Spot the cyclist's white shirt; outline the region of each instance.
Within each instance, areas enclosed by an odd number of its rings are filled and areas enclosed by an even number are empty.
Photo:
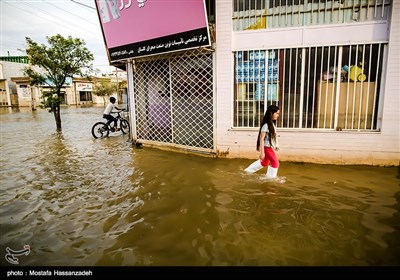
[[[114,104],[110,102],[106,107],[103,114],[108,115],[109,115],[114,108],[116,108],[116,104],[114,102]]]

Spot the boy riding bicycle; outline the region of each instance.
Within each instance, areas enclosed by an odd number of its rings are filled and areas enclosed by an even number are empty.
[[[117,127],[117,119],[113,116],[111,114],[114,108],[115,109],[120,111],[124,110],[122,109],[117,107],[116,103],[115,105],[116,100],[114,97],[110,97],[110,101],[106,107],[103,113],[103,118],[107,119],[107,125],[111,124],[111,122],[114,122],[114,125],[115,131],[119,131],[121,129]]]

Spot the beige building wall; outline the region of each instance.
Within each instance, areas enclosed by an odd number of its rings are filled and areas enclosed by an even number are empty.
[[[340,31],[328,26],[304,28],[300,30],[281,30],[272,32],[264,30],[237,32],[232,32],[232,1],[216,1],[217,20],[216,65],[216,144],[218,155],[233,158],[245,158],[254,159],[259,156],[255,149],[258,128],[248,129],[240,129],[232,128],[233,112],[233,86],[234,82],[233,63],[233,51],[279,47],[306,46],[321,41],[322,45],[330,42],[334,44],[356,42],[364,43],[382,38],[387,38],[385,25],[381,24],[374,25],[370,23],[350,25]],[[389,24],[390,28],[387,67],[384,73],[386,80],[383,86],[380,112],[381,132],[334,131],[289,129],[278,129],[279,141],[281,149],[278,153],[279,160],[320,163],[341,164],[398,165],[400,160],[400,119],[399,102],[400,88],[400,36],[400,1],[392,1],[393,9]],[[339,37],[331,36],[333,34],[341,35]],[[321,36],[321,34],[331,34],[328,36]],[[350,36],[357,33],[356,37]]]
[[[30,87],[29,84],[23,83],[17,83],[16,86],[17,90],[18,100],[19,107],[31,107],[32,103],[33,101],[35,106],[36,104],[36,96],[37,88],[33,87]]]
[[[93,100],[93,104],[103,105],[108,103],[109,97],[105,97],[99,96],[93,94],[92,96]]]

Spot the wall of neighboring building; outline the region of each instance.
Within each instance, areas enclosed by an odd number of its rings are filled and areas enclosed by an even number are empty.
[[[18,97],[18,101],[19,107],[30,107],[33,101],[36,106],[37,88],[33,87],[32,88],[26,83],[16,83],[17,93]]]
[[[26,67],[28,67],[28,64],[12,62],[4,61],[0,61],[0,65],[1,63],[3,66],[3,77],[7,79],[13,77],[19,77],[23,76],[23,69]]]
[[[400,1],[392,1],[393,8],[389,32],[390,37],[389,41],[387,70],[385,74],[386,76],[384,91],[382,113],[382,134],[380,140],[380,146],[381,152],[373,154],[379,156],[382,161],[393,158],[399,165],[400,157],[400,78]]]
[[[8,106],[19,106],[26,107],[31,106],[32,102],[32,96],[30,95],[31,89],[29,85],[28,81],[21,83],[17,83],[11,79],[14,77],[23,77],[24,68],[28,67],[29,65],[25,63],[12,62],[6,61],[0,61],[2,72],[3,77],[6,81],[7,87],[7,94]],[[32,90],[34,94],[34,101],[36,106],[40,103],[39,98],[39,93],[38,89],[34,87]],[[40,71],[40,68],[33,66],[36,71]]]
[[[18,105],[18,99],[16,83],[11,81],[11,77],[15,77],[22,76],[23,70],[27,65],[23,63],[10,62],[6,61],[0,61],[1,77],[5,79],[4,84],[5,84],[6,92],[5,91],[6,96],[7,104],[3,104],[3,106],[13,106]]]
[[[108,100],[108,97],[105,97],[97,96],[93,94],[93,104],[107,104]]]
[[[215,134],[217,152],[220,156],[225,155],[229,157],[246,157],[241,147],[241,143],[249,142],[239,138],[239,135],[232,130],[233,108],[233,96],[232,92],[233,78],[233,58],[231,42],[232,40],[232,22],[231,18],[232,12],[232,3],[229,1],[216,1],[216,65],[217,65],[215,73],[216,77],[216,93],[214,94],[216,99],[216,108],[213,109],[217,111]],[[253,134],[250,132],[249,136]],[[248,157],[253,156],[249,154]]]
[[[9,96],[8,82],[6,79],[2,79],[0,74],[0,106],[9,106],[11,103],[10,94]]]
[[[347,32],[340,31],[341,37],[332,37],[331,34],[336,34],[338,26],[306,27],[298,29],[273,31],[265,30],[232,32],[232,3],[228,1],[217,1],[216,5],[217,15],[217,40],[216,44],[217,78],[216,109],[218,113],[216,132],[217,149],[220,156],[247,158],[257,158],[259,153],[255,151],[258,128],[233,128],[233,104],[234,64],[233,51],[280,47],[308,46],[312,39],[314,44],[321,40],[321,44],[325,44],[330,40],[334,44],[346,43],[342,40],[356,40],[351,42],[367,43],[385,36],[386,28],[382,23],[374,25],[370,23],[349,25]],[[351,131],[332,131],[313,129],[278,129],[279,140],[281,149],[278,155],[281,160],[305,162],[340,164],[398,165],[400,157],[399,139],[399,125],[400,121],[399,106],[399,79],[400,67],[399,63],[400,41],[398,35],[400,31],[400,2],[392,1],[393,8],[392,15],[389,20],[390,32],[388,54],[384,76],[385,81],[382,91],[384,97],[380,105],[380,113],[378,121],[382,123],[380,131],[363,132]],[[358,35],[353,38],[346,38],[356,30]],[[330,34],[322,37],[317,34]]]
[[[36,107],[41,104],[42,91],[48,90],[48,86],[40,87],[30,87],[28,77],[24,77],[23,70],[30,64],[5,61],[0,61],[0,79],[4,79],[4,83],[6,88],[6,96],[0,100],[7,100],[9,105],[0,104],[3,106],[15,106],[28,107],[32,105],[32,99]],[[81,105],[98,104],[103,105],[107,103],[110,97],[102,97],[92,94],[94,81],[83,78],[75,77],[72,84],[68,81],[62,89],[61,91],[65,93],[65,101],[64,105]],[[102,77],[98,77],[94,79],[103,79],[110,80],[117,83],[122,81],[126,81],[126,72],[119,70],[113,74],[106,78]],[[80,91],[84,91],[91,94],[91,100],[81,100],[80,95]],[[43,72],[40,68],[36,66],[31,66],[36,72]],[[119,102],[122,103],[122,96],[120,96]],[[33,99],[31,93],[31,92],[33,92]]]

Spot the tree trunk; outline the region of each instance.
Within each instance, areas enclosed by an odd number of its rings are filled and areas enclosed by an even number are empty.
[[[53,112],[56,124],[56,128],[57,132],[63,131],[62,130],[61,123],[60,108],[60,104],[58,104],[52,109],[53,111]]]

